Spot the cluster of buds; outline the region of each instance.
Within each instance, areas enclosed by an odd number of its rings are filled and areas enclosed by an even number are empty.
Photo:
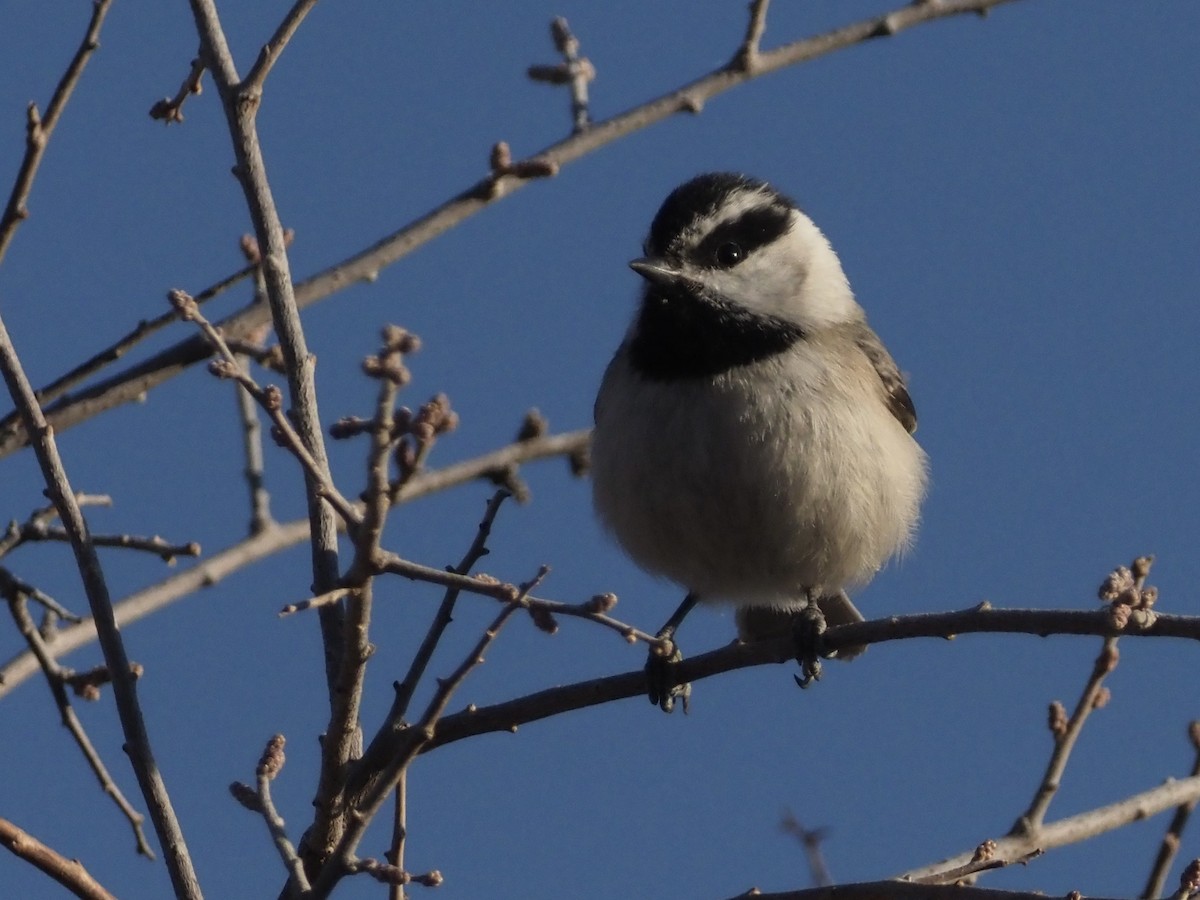
[[[89,702],[94,702],[100,699],[102,686],[112,682],[111,672],[106,665],[101,665],[84,672],[66,674],[63,678],[63,683],[70,688],[77,697]],[[139,679],[145,670],[141,664],[130,662],[129,671],[134,679]]]
[[[1098,590],[1099,599],[1108,604],[1115,628],[1122,629],[1131,622],[1141,627],[1149,627],[1155,618],[1152,608],[1157,601],[1158,591],[1156,587],[1144,585],[1154,559],[1151,555],[1136,558],[1130,567],[1119,567],[1109,574]]]
[[[369,377],[384,379],[399,387],[407,385],[411,379],[411,374],[404,364],[404,355],[418,351],[421,347],[420,337],[396,325],[387,325],[382,329],[383,345],[378,354],[366,358],[363,363],[363,370]]]
[[[274,780],[283,767],[286,759],[284,752],[284,748],[286,741],[282,734],[276,734],[267,742],[256,769],[256,774],[269,780]]]
[[[396,447],[395,456],[398,472],[398,484],[404,484],[418,471],[430,448],[439,436],[453,431],[458,427],[459,417],[451,407],[449,398],[440,392],[423,405],[414,413],[407,408],[397,409],[393,433],[399,440]]]

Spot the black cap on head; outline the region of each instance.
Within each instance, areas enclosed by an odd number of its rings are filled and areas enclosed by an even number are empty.
[[[735,173],[704,173],[679,186],[666,198],[652,222],[646,248],[652,254],[662,254],[679,234],[699,219],[713,214],[733,194],[741,192],[762,192],[775,199],[781,207],[794,208],[795,203],[763,181]]]

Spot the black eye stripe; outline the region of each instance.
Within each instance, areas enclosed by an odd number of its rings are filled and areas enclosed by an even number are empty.
[[[721,246],[731,243],[739,246],[746,257],[755,250],[776,240],[788,231],[791,225],[790,210],[773,205],[750,209],[737,218],[719,225],[705,237],[690,256],[698,265],[712,265]]]

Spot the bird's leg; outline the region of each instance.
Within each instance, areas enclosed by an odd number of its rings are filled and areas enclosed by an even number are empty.
[[[793,677],[801,688],[807,688],[812,682],[820,679],[822,670],[821,658],[824,654],[823,647],[823,635],[827,627],[827,623],[818,603],[821,593],[818,585],[806,589],[806,606],[795,616],[793,630],[798,662],[801,668],[801,674]]]
[[[675,631],[700,599],[695,593],[688,593],[679,606],[656,635],[659,643],[651,648],[645,667],[649,700],[666,713],[672,713],[677,696],[682,700],[684,712],[688,712],[691,689],[691,684],[676,684],[674,676],[675,667],[683,658],[674,640]]]

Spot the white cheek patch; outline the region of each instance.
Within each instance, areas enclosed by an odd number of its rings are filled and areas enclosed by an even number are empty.
[[[776,317],[796,324],[805,330],[813,330],[856,319],[859,309],[837,257],[828,241],[811,220],[796,212],[790,232],[772,244],[757,249],[741,264],[726,270],[705,270],[697,278],[728,300],[756,314]]]

